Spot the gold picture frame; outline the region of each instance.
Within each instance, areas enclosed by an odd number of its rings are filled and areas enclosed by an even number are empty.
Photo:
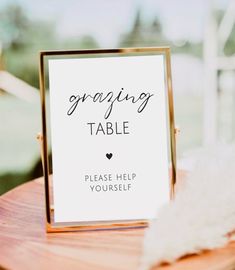
[[[55,223],[54,220],[53,201],[51,189],[53,188],[52,180],[50,176],[50,169],[48,145],[48,124],[47,115],[46,92],[46,77],[46,64],[48,59],[64,57],[87,57],[120,56],[141,55],[164,54],[165,76],[166,88],[168,101],[169,139],[170,161],[171,165],[170,170],[170,198],[172,199],[174,195],[174,187],[176,183],[176,150],[175,135],[176,131],[175,127],[174,118],[173,95],[172,90],[171,65],[170,58],[170,47],[143,47],[141,48],[129,48],[107,49],[81,50],[57,51],[44,51],[40,52],[39,70],[41,105],[42,129],[42,134],[39,134],[38,138],[41,143],[41,156],[42,160],[45,186],[46,225],[46,231],[50,233],[53,232],[78,231],[91,230],[101,230],[123,228],[129,228],[146,227],[148,224],[148,220],[111,221],[99,222],[92,222],[60,223]]]

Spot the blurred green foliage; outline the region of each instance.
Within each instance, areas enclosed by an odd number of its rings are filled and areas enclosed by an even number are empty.
[[[38,88],[38,52],[42,50],[73,49],[80,49],[99,48],[98,42],[90,35],[73,38],[67,38],[66,40],[59,38],[56,32],[56,24],[50,21],[44,21],[30,20],[27,16],[22,7],[15,5],[9,5],[0,11],[0,44],[2,43],[5,67],[8,71],[32,85]],[[202,48],[201,44],[194,44],[184,40],[181,45],[177,46],[171,41],[166,39],[163,32],[163,28],[157,16],[150,24],[146,24],[141,18],[141,11],[138,9],[132,28],[129,33],[124,33],[120,38],[118,46],[122,47],[145,46],[159,46],[170,45],[173,52],[181,52],[193,54],[198,56],[202,56]]]
[[[2,42],[5,69],[6,68],[11,73],[32,85],[38,88],[38,55],[39,51],[46,50],[68,49],[91,48],[95,48],[99,47],[98,43],[90,36],[85,36],[63,40],[59,39],[56,33],[56,28],[54,23],[47,21],[33,21],[29,19],[20,6],[16,5],[10,5],[0,11],[0,46]]]
[[[157,16],[151,21],[147,23],[142,19],[141,14],[141,10],[138,10],[136,14],[132,29],[127,33],[123,34],[120,39],[119,47],[127,47],[162,46],[170,46],[172,53],[181,53],[194,55],[202,58],[202,43],[194,43],[187,41],[182,41],[177,44],[166,38],[164,34],[163,27]]]
[[[27,16],[22,7],[18,5],[9,5],[0,11],[0,47],[3,51],[3,66],[6,70],[35,87],[39,89],[38,67],[39,51],[44,50],[69,49],[95,48],[99,47],[98,43],[90,35],[63,40],[59,39],[56,33],[55,24],[52,22],[46,21],[30,20]],[[38,159],[32,167],[24,171],[20,170],[18,171],[13,167],[11,171],[5,170],[0,172],[0,195],[5,192],[24,182],[42,175],[42,169],[40,160],[38,156]],[[14,113],[20,116],[16,118],[20,121],[20,117],[26,118],[27,111],[20,105],[20,110],[17,112],[15,111],[18,106],[18,103],[14,102],[14,98],[12,98],[11,105],[16,107],[12,109],[11,117]],[[16,158],[16,159],[23,155],[23,153],[18,153],[17,147],[12,148],[10,144],[8,147],[2,147],[1,155],[5,155],[3,149],[7,149],[12,153],[12,159]],[[14,133],[15,129],[8,126],[7,131],[0,134],[0,142],[6,141],[6,137],[10,130]],[[32,143],[31,141],[28,145],[25,145],[25,151],[27,156]],[[13,141],[16,135],[17,134],[12,134],[11,137]],[[26,122],[34,121],[30,118],[23,122]],[[29,125],[28,129],[32,134],[32,129]],[[5,109],[11,107],[8,104]],[[38,122],[38,119],[33,120]]]

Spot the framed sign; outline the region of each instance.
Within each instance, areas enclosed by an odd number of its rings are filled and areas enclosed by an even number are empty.
[[[146,226],[149,220],[156,217],[160,207],[172,197],[176,178],[175,136],[172,89],[170,63],[170,48],[154,48],[131,48],[100,50],[58,51],[46,51],[40,53],[40,82],[42,113],[42,153],[45,183],[47,227],[47,232],[61,231],[117,228]]]

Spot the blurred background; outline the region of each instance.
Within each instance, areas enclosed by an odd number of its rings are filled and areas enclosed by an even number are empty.
[[[178,158],[182,160],[188,152],[206,145],[211,145],[219,141],[230,142],[234,141],[235,133],[235,0],[179,0],[175,1],[171,0],[82,0],[43,0],[39,1],[21,0],[0,0],[0,195],[22,183],[41,175],[40,150],[35,136],[41,129],[38,72],[38,51],[43,50],[104,48],[146,46],[170,46],[172,51],[172,66],[176,123],[182,129],[177,142]]]

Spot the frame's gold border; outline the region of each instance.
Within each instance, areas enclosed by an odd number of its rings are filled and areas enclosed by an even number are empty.
[[[86,55],[91,54],[95,55],[100,54],[118,54],[116,55],[135,53],[156,53],[164,55],[167,93],[169,121],[170,143],[170,151],[172,167],[170,177],[170,198],[172,199],[174,195],[174,188],[176,181],[176,152],[175,135],[176,131],[175,127],[174,118],[173,95],[172,90],[171,67],[170,56],[170,47],[144,47],[142,48],[129,48],[107,49],[81,50],[57,51],[44,51],[40,52],[39,73],[41,101],[42,125],[41,146],[42,154],[41,152],[45,184],[46,223],[46,228],[47,232],[83,231],[86,230],[100,230],[120,228],[127,228],[146,227],[148,224],[148,220],[115,221],[108,221],[103,223],[99,222],[90,222],[79,224],[79,220],[75,225],[65,223],[63,224],[57,224],[53,222],[53,211],[50,200],[51,197],[49,183],[49,162],[48,157],[47,134],[46,114],[45,79],[45,65],[44,58],[49,56],[78,55]]]

